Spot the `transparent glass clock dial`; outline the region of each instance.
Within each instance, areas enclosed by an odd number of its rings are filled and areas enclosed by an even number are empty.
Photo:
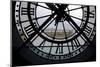
[[[15,14],[16,26],[21,38],[23,41],[24,42],[29,41],[26,45],[36,54],[42,57],[43,58],[54,60],[60,60],[69,59],[76,56],[85,50],[88,46],[89,44],[90,46],[95,35],[95,15],[96,11],[94,6],[75,5],[65,4],[61,4],[45,3],[27,2],[16,2],[15,10]]]

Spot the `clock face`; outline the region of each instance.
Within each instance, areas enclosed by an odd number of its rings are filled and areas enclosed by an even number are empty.
[[[16,2],[15,9],[15,21],[18,32],[20,36],[23,41],[25,46],[29,47],[29,49],[39,56],[46,59],[55,60],[62,60],[69,59],[73,57],[73,58],[77,56],[84,51],[87,47],[91,46],[93,45],[91,45],[96,33],[96,7],[94,6],[82,5],[64,4],[43,3],[33,2],[22,2],[18,1],[20,2]]]

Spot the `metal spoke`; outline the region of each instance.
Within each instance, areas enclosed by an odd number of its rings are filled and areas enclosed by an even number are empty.
[[[69,16],[82,21],[86,22],[87,21],[80,18],[70,15]],[[89,23],[93,25],[95,24],[88,21],[88,23]]]
[[[57,23],[56,28],[54,34],[53,39],[55,39],[56,33],[58,26],[58,25]]]
[[[65,27],[63,21],[62,23],[65,35],[65,39],[67,40],[67,37]]]
[[[65,15],[68,17],[64,19],[71,21],[71,23],[75,26],[78,31],[82,32],[82,34],[87,40],[91,45],[91,42],[87,36],[85,34],[75,22],[65,11]]]
[[[70,22],[69,20],[68,22],[75,31],[77,34],[78,32],[78,31]]]
[[[61,44],[61,53],[63,53],[63,44]]]
[[[31,4],[41,7],[46,9],[51,10],[50,8],[40,5],[37,3],[31,3]]]
[[[74,11],[72,10],[82,9],[86,7],[87,6],[82,6],[80,7],[68,10],[65,12]]]
[[[50,55],[53,45],[53,44],[52,42],[50,47],[49,45],[50,49],[49,53]]]
[[[69,53],[70,53],[70,50],[68,42],[67,44]]]
[[[43,31],[53,22],[56,18],[57,17],[53,18],[53,20],[44,28],[41,30]]]
[[[50,54],[53,46],[53,43],[51,43],[49,54]],[[54,36],[53,41],[55,38],[56,32],[58,25],[59,24],[57,24],[55,32],[53,38]],[[56,17],[51,21],[53,22],[54,21]],[[48,26],[47,25],[47,27],[48,27]],[[51,32],[51,34],[52,34],[52,33]]]
[[[47,17],[52,15],[51,13],[50,15],[44,15],[46,16],[37,17],[30,20],[34,20],[35,20]],[[26,21],[21,21],[21,23],[28,22],[29,20],[24,20]]]
[[[15,51],[18,51],[18,53],[21,49],[25,47],[28,42],[30,42],[31,39],[37,34],[38,34],[41,29],[53,18],[56,14],[55,12],[42,24],[38,29],[38,30],[33,33],[21,46]],[[30,10],[28,13],[29,20],[31,25],[34,25],[31,19],[30,14]],[[30,4],[29,2],[28,9],[29,11],[30,8]],[[34,26],[33,27],[34,29]]]
[[[58,49],[60,52],[60,47],[58,46],[60,46],[59,42],[55,53],[58,53]]]

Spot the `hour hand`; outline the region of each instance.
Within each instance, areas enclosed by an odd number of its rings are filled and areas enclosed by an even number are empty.
[[[55,4],[46,3],[46,4],[52,11],[56,11],[57,10],[57,6],[56,8]]]
[[[56,4],[56,6],[60,9],[65,10],[68,6],[70,4]]]

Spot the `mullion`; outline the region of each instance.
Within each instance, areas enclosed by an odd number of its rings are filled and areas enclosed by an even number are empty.
[[[44,15],[46,16],[37,17],[30,20],[34,20],[40,19],[46,17],[51,16],[51,13],[50,15]],[[24,20],[26,21],[21,21],[21,23],[23,23],[29,21],[29,20]]]
[[[61,44],[61,53],[63,53],[63,44]]]
[[[51,50],[53,46],[53,43],[51,43],[51,45],[49,53],[50,55],[51,51]],[[55,31],[53,41],[55,38],[55,36],[58,24],[57,23],[56,30]],[[54,21],[56,17],[51,21],[52,23]],[[49,27],[47,26],[51,24],[51,23],[46,26]],[[46,30],[46,27],[45,28]],[[44,29],[43,28],[43,30],[44,30]]]
[[[87,36],[85,34],[80,28],[74,21],[71,17],[70,19],[70,17],[67,13],[66,16],[68,16],[68,18],[77,29],[78,30],[81,32],[82,32],[82,34],[91,45],[91,42]]]
[[[42,25],[38,28],[38,31],[35,31],[33,36],[32,34],[32,37],[38,33],[39,33],[40,30],[50,21],[55,14],[54,12]],[[33,24],[33,23],[32,22],[32,24]],[[30,37],[30,39],[31,39],[31,38]]]
[[[77,31],[76,28],[71,24],[69,20],[66,19],[66,20],[71,26],[75,31],[76,32],[78,33],[78,29]],[[66,12],[65,11],[65,13],[66,13]],[[70,16],[70,15],[69,14],[69,16]]]
[[[51,51],[51,50],[53,46],[53,43],[51,43],[51,45],[49,53],[50,55]],[[53,22],[53,21],[55,18],[51,21]],[[55,36],[54,35],[54,37],[55,37]],[[53,39],[54,41],[54,38]]]
[[[69,15],[65,12],[65,14],[69,20],[69,21],[73,22],[72,23],[77,29],[78,30],[83,33],[81,34],[86,38],[89,43],[91,43],[91,41],[89,39],[80,28]],[[89,8],[89,7],[88,6],[88,8]],[[66,19],[66,18],[65,17],[65,19]]]
[[[70,15],[68,15],[76,19],[86,22],[87,21],[80,18]],[[88,23],[92,24],[93,25],[95,24],[88,21]]]
[[[58,27],[58,23],[57,25],[54,33],[53,39],[55,39],[56,33]]]
[[[87,6],[83,6],[76,8],[68,10],[69,11],[65,11],[67,12],[79,9],[82,9],[86,7]]]
[[[38,33],[40,33],[44,31],[55,19],[55,17],[46,27],[41,30],[42,31]]]
[[[68,42],[67,44],[69,53],[71,53],[70,50]]]
[[[55,53],[58,53],[59,47],[59,43],[58,45]]]
[[[65,29],[64,23],[62,22],[65,35],[65,39],[67,40],[67,37]]]
[[[60,45],[59,42],[55,53],[59,52],[58,51],[58,49],[60,54]],[[54,35],[53,39],[55,39],[56,33],[58,27],[58,23],[57,25],[54,33]],[[62,53],[62,52],[61,51],[61,53]]]
[[[44,41],[42,49],[43,49],[44,45],[45,45],[46,41]]]
[[[57,18],[54,18],[46,27],[41,30],[44,31],[53,21]]]
[[[70,22],[69,20],[69,23],[71,26],[75,31],[76,32],[78,33],[78,29],[77,31],[76,29]]]
[[[53,13],[44,23],[40,26],[38,30],[40,31],[49,21],[53,18],[56,13]]]
[[[37,4],[33,3],[30,3],[34,5],[39,6],[46,9],[51,10],[50,8]]]

